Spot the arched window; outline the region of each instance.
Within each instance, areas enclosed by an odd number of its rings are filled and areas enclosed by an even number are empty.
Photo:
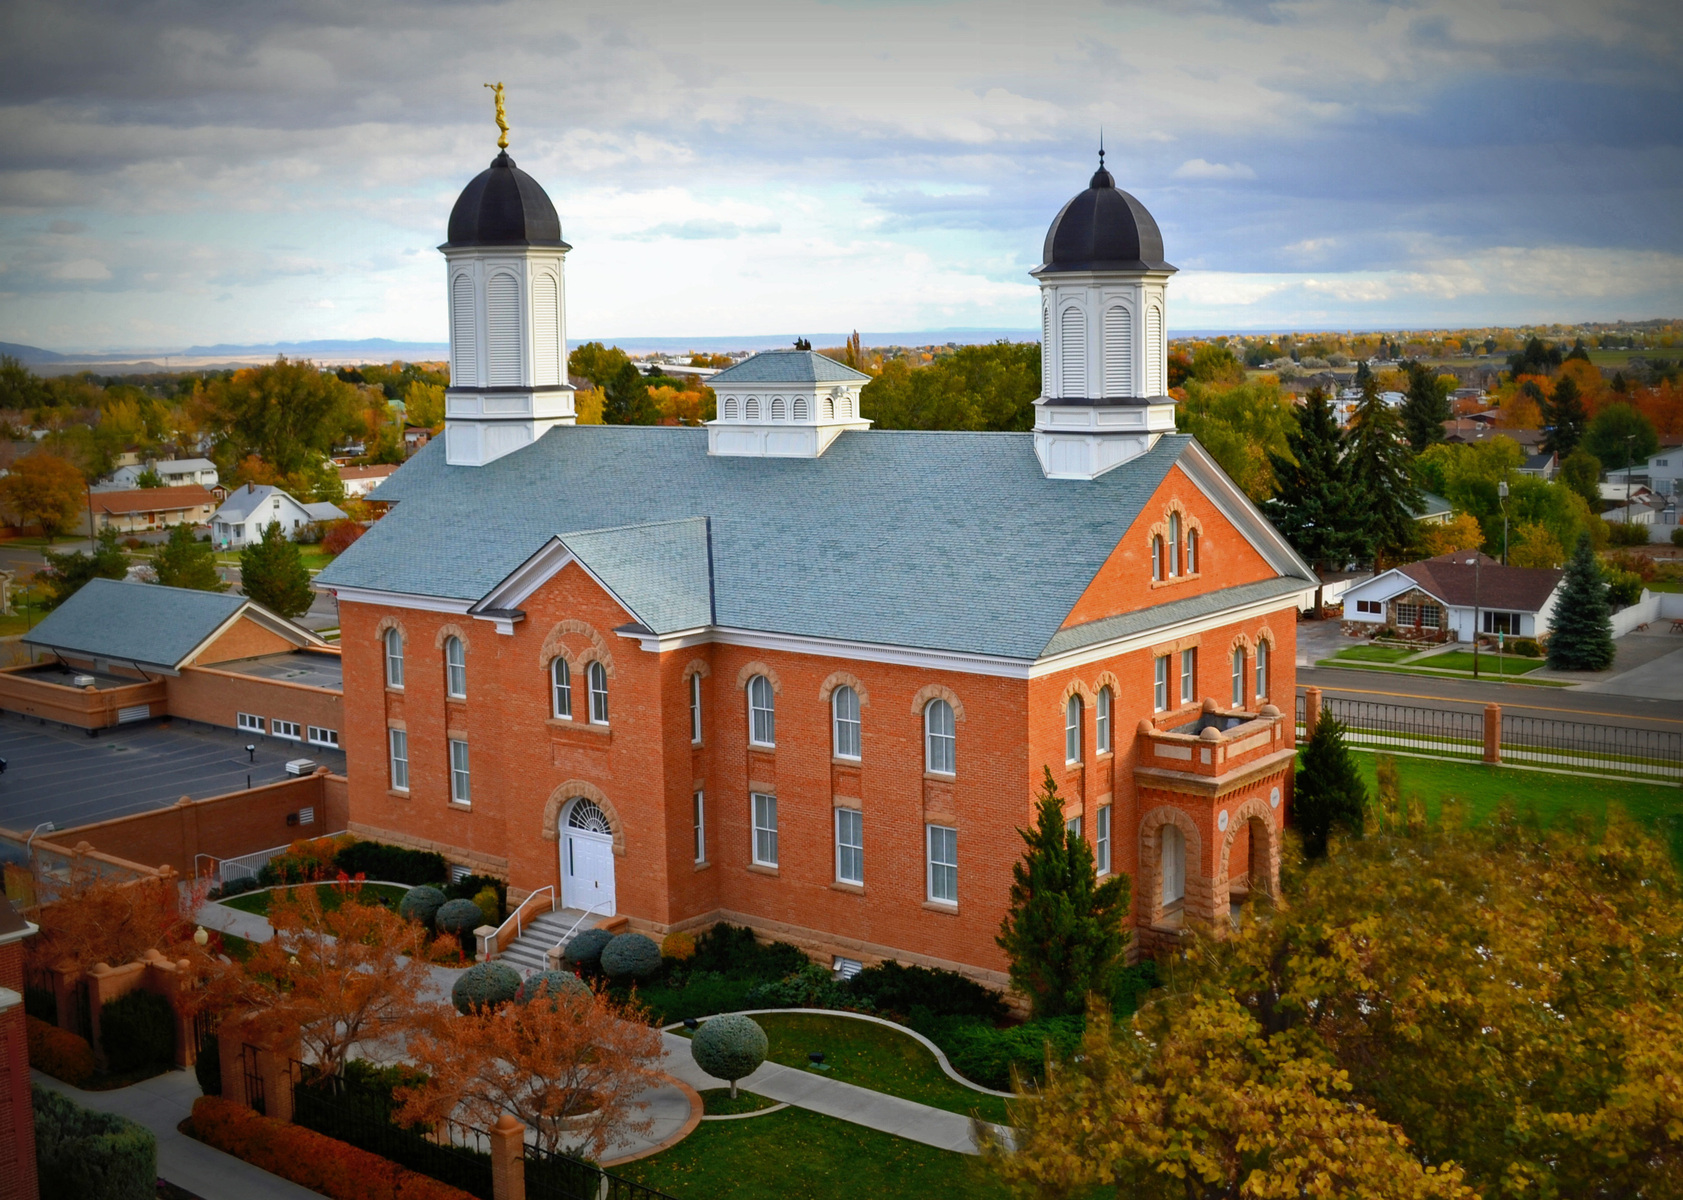
[[[956,742],[953,708],[944,699],[933,699],[926,704],[924,714],[926,749],[926,769],[931,772],[954,775]]]
[[[808,406],[806,397],[798,396],[792,400],[792,420],[802,422],[808,420]]]
[[[1095,753],[1102,754],[1110,751],[1112,747],[1111,736],[1112,690],[1107,686],[1099,689],[1096,706],[1095,731]]]
[[[724,408],[723,417],[727,420],[737,420],[739,411],[738,404],[736,397],[727,397],[724,403]]]
[[[1185,548],[1185,567],[1187,575],[1196,574],[1198,570],[1199,538],[1198,530],[1189,528],[1186,537]]]
[[[453,698],[465,698],[466,690],[465,649],[460,638],[451,635],[444,643],[447,694]]]
[[[572,715],[572,697],[569,665],[565,659],[558,656],[552,662],[551,668],[553,697],[553,712],[555,717],[570,719]]]
[[[541,272],[534,277],[532,287],[532,335],[534,359],[534,383],[541,385],[554,385],[560,383],[560,364],[562,352],[560,344],[560,312],[558,279],[552,274]]]
[[[603,835],[612,835],[612,828],[605,814],[598,805],[589,799],[580,798],[575,800],[569,814],[567,823],[569,827]]]
[[[1080,763],[1082,756],[1082,744],[1083,703],[1079,695],[1071,695],[1066,703],[1065,743],[1066,763]]]
[[[1176,577],[1180,575],[1180,540],[1181,522],[1178,514],[1171,514],[1169,519],[1168,556],[1167,572],[1170,577]]]
[[[1163,375],[1164,343],[1163,317],[1161,308],[1153,304],[1147,309],[1145,339],[1146,395],[1153,397],[1163,395],[1165,391]]]
[[[771,402],[770,411],[770,419],[773,421],[782,421],[786,419],[786,408],[784,399],[781,397],[774,397]]]
[[[1243,647],[1238,647],[1233,650],[1231,668],[1231,686],[1232,704],[1234,708],[1242,708],[1244,704],[1245,658]]]
[[[1052,322],[1049,304],[1043,304],[1042,317],[1042,393],[1050,396],[1052,377]]]
[[[601,661],[593,661],[588,665],[587,674],[591,724],[607,724],[609,719],[607,671]]]
[[[1164,546],[1162,537],[1154,535],[1151,542],[1151,573],[1153,581],[1161,581],[1164,577]]]
[[[834,419],[836,415],[836,411],[835,400],[833,396],[825,396],[823,406],[823,415],[825,419]]]
[[[834,754],[838,757],[857,759],[861,757],[861,727],[858,693],[851,686],[840,686],[832,693],[833,733]]]
[[[745,402],[745,418],[751,421],[758,420],[760,415],[760,405],[758,397],[748,397]]]
[[[384,641],[386,668],[386,682],[388,687],[399,688],[404,687],[404,657],[403,638],[401,632],[395,628],[389,628],[384,635]]]
[[[701,711],[701,688],[700,681],[701,675],[698,670],[689,677],[689,706],[692,744],[699,744],[703,741]]]
[[[775,744],[775,707],[774,692],[770,681],[764,675],[757,675],[749,680],[748,693],[750,724],[750,740],[753,744],[771,746]]]
[[[1184,892],[1185,850],[1184,835],[1176,825],[1166,824],[1160,829],[1160,867],[1162,879],[1162,904],[1167,906],[1183,900]]]
[[[1263,699],[1269,695],[1268,661],[1270,649],[1270,644],[1266,641],[1259,640],[1256,648],[1255,659],[1255,689],[1257,699]]]

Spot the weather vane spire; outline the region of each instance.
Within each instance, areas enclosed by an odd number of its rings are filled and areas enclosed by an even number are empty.
[[[509,143],[508,138],[509,126],[507,122],[504,100],[504,84],[500,81],[494,84],[486,82],[483,86],[493,89],[495,100],[495,121],[501,132],[497,143],[500,149],[506,150]]]

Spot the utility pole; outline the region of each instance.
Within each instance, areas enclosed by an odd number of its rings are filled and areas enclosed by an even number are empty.
[[[1505,506],[1509,493],[1509,486],[1505,478],[1500,481],[1498,486],[1499,504],[1502,510],[1504,531],[1502,565],[1508,565],[1508,543],[1509,519]]]
[[[1479,638],[1481,618],[1480,599],[1480,568],[1482,552],[1475,549],[1473,560],[1475,568],[1475,609],[1473,639],[1473,653],[1474,663],[1473,672],[1475,679],[1479,678]]]

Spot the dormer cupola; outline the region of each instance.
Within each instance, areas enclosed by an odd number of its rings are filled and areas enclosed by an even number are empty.
[[[817,458],[842,432],[868,429],[872,422],[859,417],[860,392],[871,376],[804,348],[763,352],[714,375],[707,382],[716,395],[716,419],[708,422],[710,454],[724,456]]]
[[[1050,478],[1091,479],[1149,450],[1161,434],[1175,430],[1174,401],[1167,395],[1166,289],[1175,268],[1164,260],[1162,237],[1154,218],[1136,198],[1116,187],[1112,174],[1104,168],[1101,148],[1099,168],[1086,188],[1063,207],[1049,228],[1043,248],[1043,263],[1030,273],[1040,283],[1042,306],[1042,389],[1036,405],[1034,444],[1044,472]]]

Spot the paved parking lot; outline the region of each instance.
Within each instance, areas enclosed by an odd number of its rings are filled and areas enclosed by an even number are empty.
[[[296,743],[172,721],[156,721],[101,731],[98,737],[6,713],[0,716],[0,756],[8,764],[0,779],[0,827],[25,832],[50,819],[60,830],[168,806],[184,796],[200,799],[285,779],[285,762],[306,757],[341,774],[345,769],[344,753]],[[246,745],[257,747],[249,756]]]

